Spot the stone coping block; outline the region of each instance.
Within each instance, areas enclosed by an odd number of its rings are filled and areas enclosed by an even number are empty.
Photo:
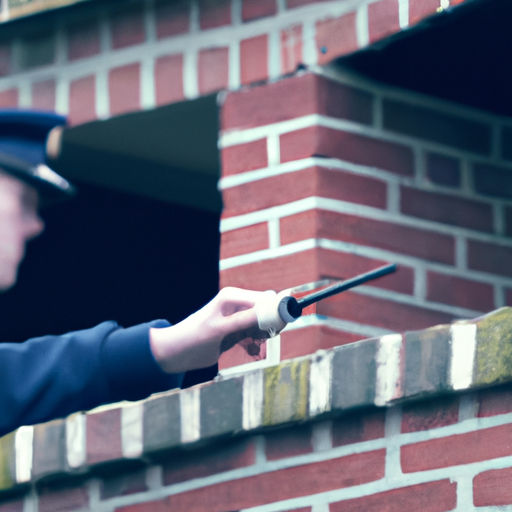
[[[87,473],[98,466],[132,459],[149,460],[160,452],[213,442],[220,437],[239,436],[291,424],[339,415],[354,409],[373,406],[382,407],[400,402],[495,385],[512,381],[512,308],[502,308],[479,318],[433,327],[426,330],[387,335],[342,346],[305,357],[285,361],[276,366],[226,377],[185,390],[175,390],[154,395],[142,401],[117,403],[34,426],[24,426],[0,439],[0,491],[6,491],[27,483],[50,477],[63,477]]]

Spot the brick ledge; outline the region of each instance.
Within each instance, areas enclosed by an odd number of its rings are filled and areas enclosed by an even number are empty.
[[[356,408],[387,405],[512,381],[512,308],[502,308],[477,319],[422,330],[373,338],[284,362],[276,366],[231,377],[226,377],[182,391],[175,390],[155,395],[143,401],[114,404],[39,425],[22,427],[0,439],[0,491],[7,491],[24,484],[50,477],[63,477],[86,473],[97,466],[132,459],[145,459],[160,451],[205,444],[222,436],[231,436],[278,427],[282,425],[338,415]]]

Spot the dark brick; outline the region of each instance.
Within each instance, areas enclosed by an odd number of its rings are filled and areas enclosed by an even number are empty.
[[[119,474],[115,474],[111,476],[104,476],[100,482],[100,499],[107,499],[115,497],[128,495],[140,492],[144,492],[148,490],[146,482],[146,469],[141,469],[143,470],[132,471],[128,473]]]
[[[0,512],[23,512],[24,510],[24,501],[21,497],[21,499],[16,499],[8,498],[8,501],[2,502],[0,502]]]
[[[384,437],[385,431],[385,411],[381,409],[377,410],[370,409],[364,412],[352,413],[333,420],[332,425],[332,443],[334,447],[372,440]]]
[[[123,8],[114,12],[111,21],[111,36],[113,49],[117,49],[139,44],[143,43],[145,39],[144,15],[143,10],[140,5],[131,6],[129,5],[123,5]]]
[[[459,187],[461,182],[460,171],[460,162],[458,159],[435,153],[427,153],[426,157],[427,177],[434,183],[441,185],[453,187]]]
[[[512,160],[512,127],[504,127],[502,133],[501,138],[501,142],[502,146],[501,151],[502,157],[506,160]]]
[[[12,49],[10,44],[0,44],[0,76],[5,76],[11,73],[12,66]]]
[[[176,446],[181,443],[180,410],[179,393],[174,393],[169,395],[157,397],[144,402],[143,426],[143,440],[144,452],[156,451],[165,448]]]
[[[503,198],[512,198],[512,171],[507,168],[484,164],[475,164],[473,168],[473,178],[475,189],[478,192],[484,195]]]
[[[40,34],[37,34],[23,40],[20,61],[20,67],[23,69],[27,69],[52,64],[55,58],[55,40],[53,31]]]
[[[68,56],[69,60],[75,60],[90,57],[100,53],[100,37],[99,24],[97,20],[86,20],[85,22],[81,22],[68,27]]]
[[[190,27],[190,3],[186,0],[157,0],[155,7],[155,11],[157,38],[159,39],[176,35],[188,32]]]
[[[83,486],[75,484],[43,486],[39,491],[39,503],[38,512],[71,512],[80,509],[85,509],[89,503],[89,494],[87,489]]]
[[[242,20],[245,22],[255,19],[275,15],[277,11],[277,5],[276,0],[242,0]]]
[[[489,154],[491,145],[491,130],[488,125],[425,108],[386,99],[383,104],[383,118],[384,128],[393,131],[407,135],[417,137],[436,142],[479,154]]]
[[[373,405],[375,396],[376,370],[375,358],[378,347],[378,340],[374,339],[354,344],[346,345],[335,350],[332,369],[332,408],[344,410],[356,407]]]
[[[238,377],[219,381],[212,385],[208,385],[202,388],[200,392],[201,426],[201,438],[233,433],[242,429],[243,411],[242,412],[243,398],[243,377]]]
[[[510,207],[505,207],[505,234],[510,237],[512,237],[512,208]]]
[[[478,405],[478,417],[486,417],[504,414],[512,413],[512,385],[510,384],[499,386],[479,391],[477,395]]]
[[[33,451],[33,477],[37,479],[45,475],[62,473],[67,469],[66,454],[65,424],[63,420],[56,420],[54,421],[45,423],[35,426],[34,432]]]
[[[231,0],[199,0],[200,18],[200,25],[201,29],[209,29],[231,24]]]
[[[491,311],[494,307],[494,295],[493,286],[489,284],[477,282],[453,276],[431,272],[427,272],[427,299],[437,302],[459,306],[484,312]]]
[[[449,388],[449,365],[451,350],[451,335],[449,326],[441,326],[421,331],[405,332],[405,383],[404,396],[409,396],[444,390]]]
[[[401,186],[401,211],[406,214],[436,222],[488,232],[493,232],[493,213],[491,204],[444,194],[435,193],[417,189],[411,187]]]
[[[169,485],[190,480],[249,466],[255,464],[255,450],[254,443],[247,439],[237,439],[222,443],[217,443],[201,450],[176,452],[166,460],[163,466],[163,477],[164,485]]]
[[[433,429],[453,424],[458,422],[459,400],[459,396],[450,396],[446,397],[440,397],[426,401],[422,401],[404,405],[403,410],[401,428],[401,433],[407,433]]]
[[[468,240],[468,266],[470,269],[479,270],[493,274],[508,276],[512,276],[512,248],[490,243]]]
[[[310,424],[294,426],[292,429],[283,429],[272,432],[265,435],[265,452],[267,460],[274,460],[311,453],[313,451],[312,440],[312,428]]]

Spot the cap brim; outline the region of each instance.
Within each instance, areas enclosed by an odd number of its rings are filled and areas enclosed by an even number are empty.
[[[0,152],[0,169],[35,188],[39,193],[44,203],[59,201],[72,197],[77,192],[71,183],[44,164],[40,164],[35,166],[13,156]]]

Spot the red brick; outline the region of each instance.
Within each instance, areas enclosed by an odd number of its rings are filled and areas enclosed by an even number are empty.
[[[185,451],[177,453],[164,464],[163,469],[163,480],[165,485],[169,485],[190,480],[196,478],[200,478],[248,466],[255,464],[255,451],[254,444],[249,440],[245,439],[232,441],[220,444],[198,451],[189,452]]]
[[[39,490],[38,509],[39,512],[70,512],[79,509],[87,509],[89,502],[89,496],[88,491],[85,487],[79,486],[81,487],[44,487]]]
[[[481,231],[489,232],[493,232],[493,217],[492,206],[488,203],[457,197],[446,194],[434,193],[416,189],[411,187],[401,186],[401,209],[403,213],[417,217],[433,221],[456,226],[464,227]]]
[[[111,23],[111,40],[113,49],[118,49],[143,43],[145,40],[144,13],[141,7],[131,8],[124,6],[122,11],[117,11],[112,18]]]
[[[175,1],[171,0],[161,0],[156,3],[155,8],[156,28],[157,38],[160,39],[186,33],[190,30],[190,3],[185,0],[179,0]]]
[[[228,73],[229,49],[227,48],[212,48],[199,51],[198,72],[199,91],[202,95],[228,87]]]
[[[155,61],[155,80],[156,102],[158,106],[179,101],[184,99],[183,80],[183,55],[181,54],[162,56]]]
[[[356,26],[356,14],[353,12],[337,18],[331,18],[316,23],[316,41],[318,57],[318,64],[323,65],[328,63],[339,57],[352,52],[358,49]]]
[[[231,0],[199,0],[200,16],[200,25],[201,29],[209,29],[231,24]]]
[[[122,457],[121,435],[121,409],[113,409],[93,414],[87,416],[86,429],[87,464],[94,464],[110,460],[117,459]]]
[[[399,18],[399,9],[398,0],[382,0],[368,6],[369,37],[371,43],[397,32],[400,31]]]
[[[252,142],[227,147],[221,151],[222,169],[222,174],[225,176],[262,168],[267,167],[267,139],[260,139]]]
[[[494,295],[493,286],[488,284],[472,281],[457,277],[440,274],[433,272],[428,272],[427,277],[427,299],[437,302],[459,306],[483,312],[488,312],[494,308]]]
[[[295,8],[315,3],[322,3],[329,0],[287,0],[287,8]]]
[[[503,469],[489,470],[476,475],[473,480],[473,499],[475,507],[490,506],[500,506],[512,504],[512,468],[505,468]]]
[[[283,429],[268,433],[264,436],[265,440],[265,452],[267,460],[277,460],[290,457],[307,454],[313,452],[312,437],[312,428],[310,424],[295,426],[290,429]]]
[[[263,209],[314,196],[329,198],[386,209],[386,201],[387,185],[381,180],[351,173],[338,169],[318,167],[312,167],[306,169],[280,175],[228,188],[223,191],[223,199],[224,205],[223,218]],[[263,141],[258,141],[241,146],[232,146],[231,153],[222,154],[224,169],[231,169],[240,162],[245,166],[245,161],[250,159],[255,168],[264,167],[263,162]]]
[[[327,278],[334,279],[344,279],[383,265],[384,261],[367,258],[350,253],[345,253],[318,248],[286,256],[265,260],[240,267],[237,267],[221,272],[221,278],[222,286],[236,286],[261,290],[272,289],[280,290],[305,284]],[[402,267],[394,274],[375,281],[372,285],[378,287],[406,293],[412,293],[413,277],[412,270],[406,267]],[[305,265],[298,268],[297,265]]]
[[[40,82],[34,83],[32,86],[32,107],[36,109],[43,110],[54,111],[55,109],[56,92],[54,80],[48,80]]]
[[[365,336],[336,330],[325,326],[318,325],[287,331],[281,333],[281,344],[280,348],[282,361],[315,353],[318,350],[326,350],[335,347],[358,341],[367,337]]]
[[[11,44],[2,44],[0,47],[0,76],[4,76],[8,75],[11,71],[12,62],[11,61]]]
[[[68,59],[72,61],[93,56],[99,54],[101,50],[100,43],[100,38],[99,25],[97,20],[91,20],[70,26],[68,30]]]
[[[512,423],[500,426],[426,441],[401,447],[401,458],[402,470],[406,473],[474,463],[512,455],[512,445],[511,441],[512,429]]]
[[[190,512],[223,512],[229,510],[237,510],[313,494],[359,485],[384,478],[385,450],[378,450],[285,469],[233,480],[169,496],[159,501],[126,506],[116,509],[117,512],[144,512],[150,509],[153,512]]]
[[[18,500],[14,500],[0,504],[0,512],[23,512],[24,508],[23,498]]]
[[[242,0],[242,20],[245,22],[255,19],[265,17],[272,16],[277,13],[277,5],[276,0]]]
[[[495,274],[507,276],[512,276],[512,248],[490,243],[468,240],[468,268],[478,270]]]
[[[385,434],[385,411],[381,410],[370,410],[372,411],[352,413],[332,421],[332,439],[333,447],[342,446],[376,439],[383,438]]]
[[[266,222],[257,224],[237,229],[225,232],[221,234],[221,243],[220,260],[243,254],[246,254],[260,250],[268,249],[269,245],[268,225]]]
[[[140,64],[136,63],[112,69],[109,72],[109,89],[110,115],[119,115],[128,112],[140,109]]]
[[[293,25],[281,31],[281,72],[284,74],[292,73],[296,71],[298,65],[302,63],[303,44],[302,35],[302,25]]]
[[[439,0],[409,0],[409,23],[414,24],[426,17],[435,13],[437,9],[440,5]]]
[[[111,476],[104,476],[100,482],[100,499],[109,499],[118,496],[123,496],[146,491],[148,490],[146,482],[146,469],[140,469],[142,470],[132,471],[122,474],[115,474]]]
[[[241,80],[242,84],[250,84],[268,79],[268,35],[262,35],[248,39],[245,39],[240,42],[240,66]]]
[[[453,264],[454,260],[454,239],[449,236],[382,221],[364,218],[353,215],[317,210],[310,210],[281,219],[281,241],[283,245],[310,238],[324,238],[380,248],[425,259],[431,261]]]
[[[486,417],[510,413],[512,412],[512,390],[509,385],[498,387],[483,390],[478,392],[477,397],[479,406],[478,411],[478,417]]]
[[[318,303],[317,308],[318,314],[368,325],[380,327],[394,331],[402,332],[410,330],[416,330],[425,329],[435,325],[451,323],[454,319],[452,315],[438,312],[423,308],[358,294],[351,292],[347,292]]]
[[[70,83],[69,104],[69,120],[71,125],[75,125],[85,123],[96,119],[96,109],[95,100],[96,96],[95,87],[96,82],[95,77],[91,75],[74,81]]]
[[[453,483],[449,480],[438,481],[420,484],[369,495],[364,497],[352,499],[330,504],[329,512],[390,512],[401,511],[443,512],[455,509],[457,503],[456,490],[457,483]]]
[[[455,396],[437,398],[434,400],[422,401],[404,405],[402,417],[401,432],[406,433],[421,431],[447,426],[458,422],[459,397]]]
[[[5,90],[0,92],[0,107],[18,107],[18,89],[16,88]]]
[[[223,129],[246,128],[271,124],[315,113],[333,117],[347,119],[367,124],[372,122],[372,96],[364,91],[335,82],[313,74],[306,74],[301,76],[295,76],[274,83],[229,94],[222,108],[221,119]]]
[[[287,133],[280,136],[281,163],[317,156],[344,160],[359,164],[378,168],[402,175],[414,175],[414,163],[412,150],[406,146],[386,141],[375,139],[359,134],[351,133],[320,126],[314,126]]]

